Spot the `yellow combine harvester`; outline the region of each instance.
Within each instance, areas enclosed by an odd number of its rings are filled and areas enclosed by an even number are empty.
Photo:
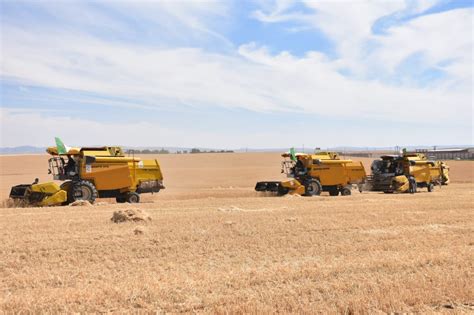
[[[56,182],[38,183],[37,179],[33,184],[19,185],[12,187],[10,195],[11,199],[23,200],[26,204],[38,206],[65,205],[78,200],[85,200],[93,203],[96,198],[115,198],[118,203],[139,203],[141,193],[155,193],[164,188],[162,172],[157,160],[142,160],[136,157],[126,157],[120,147],[70,148],[65,147],[58,138],[59,143],[58,147],[48,147],[47,152],[52,156],[49,160],[49,173],[53,175],[53,180],[64,181],[60,186]]]
[[[425,155],[418,153],[405,153],[401,155],[386,155],[373,162],[371,167],[372,173],[368,178],[366,185],[366,190],[377,191],[382,191],[386,193],[401,193],[406,192],[415,193],[418,188],[426,188],[429,192],[433,191],[435,185],[445,185],[449,184],[449,168],[445,162],[428,160]]]
[[[279,195],[292,194],[296,194],[306,196],[320,195],[321,191],[327,191],[332,196],[336,196],[340,194],[344,196],[351,194],[351,189],[353,184],[362,185],[366,177],[365,168],[361,162],[354,162],[351,160],[341,160],[336,152],[320,152],[313,154],[295,154],[292,149],[290,152],[281,155],[287,159],[282,162],[282,173],[286,173],[290,180],[286,181],[277,181],[257,182],[255,190],[261,192],[273,192]]]

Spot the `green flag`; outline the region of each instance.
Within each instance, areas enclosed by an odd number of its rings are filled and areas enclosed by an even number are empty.
[[[55,139],[58,155],[65,154],[67,153],[67,151],[66,147],[63,142],[62,142],[60,138],[56,137],[55,138]]]
[[[295,150],[296,149],[292,148],[290,150],[290,156],[292,161],[296,161],[297,159],[296,160]]]

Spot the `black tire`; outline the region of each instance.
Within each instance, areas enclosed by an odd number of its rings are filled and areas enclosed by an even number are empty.
[[[351,194],[351,188],[346,186],[345,188],[344,186],[341,190],[341,196],[350,196]]]
[[[417,186],[416,179],[413,177],[409,177],[409,193],[413,194],[417,192]]]
[[[88,201],[92,204],[98,196],[98,192],[93,183],[85,180],[82,180],[77,182],[73,182],[70,186],[68,192],[68,202],[71,203],[75,201],[82,200]]]
[[[122,195],[116,197],[116,202],[119,203],[125,203],[126,201],[126,197]]]
[[[71,186],[73,182],[71,181],[66,181],[60,185],[60,189],[66,191],[67,195],[67,200],[60,205],[62,205],[64,206],[69,204],[70,202],[69,191]]]
[[[321,191],[322,191],[322,187],[319,181],[315,179],[311,180],[310,180],[305,183],[305,192],[304,196],[313,196],[320,195]]]
[[[67,191],[69,191],[70,188],[73,183],[72,181],[67,181],[63,182],[60,186],[60,189]]]
[[[282,196],[287,194],[289,191],[289,189],[280,185],[278,187],[278,193],[277,191],[278,196]]]
[[[434,184],[432,183],[428,183],[427,186],[428,192],[432,192],[434,189]]]
[[[339,194],[339,190],[336,188],[331,188],[329,191],[329,195],[332,196],[338,196]]]
[[[128,192],[125,197],[125,201],[129,203],[139,203],[140,199],[140,197],[138,193],[134,192]]]

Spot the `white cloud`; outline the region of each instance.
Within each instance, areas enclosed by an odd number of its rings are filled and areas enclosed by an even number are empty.
[[[416,121],[421,113],[429,119],[436,119],[441,111],[454,106],[463,111],[470,111],[469,95],[439,90],[426,90],[388,86],[377,82],[365,82],[348,79],[337,72],[337,67],[320,54],[314,52],[300,58],[284,52],[273,56],[263,47],[252,45],[244,45],[239,48],[240,57],[209,53],[196,49],[147,48],[106,42],[82,35],[59,32],[40,36],[13,28],[7,28],[4,49],[5,58],[2,67],[2,76],[13,78],[36,85],[77,90],[133,99],[150,104],[155,100],[171,100],[177,105],[181,103],[198,107],[204,104],[220,107],[242,108],[258,111],[305,111],[331,117],[349,117],[355,115],[360,117],[407,121]],[[443,114],[446,122],[458,121],[467,123],[467,119],[448,112]]]
[[[251,13],[250,16],[257,19],[262,22],[269,23],[281,22],[291,20],[304,19],[305,15],[299,12],[285,12],[293,6],[297,2],[294,0],[276,0],[274,1],[261,1],[260,4],[261,9],[258,9]]]
[[[450,88],[472,88],[472,73],[470,69],[472,62],[472,16],[473,10],[469,8],[453,10],[440,13],[416,16],[436,5],[439,1],[428,1],[424,0],[412,1],[396,0],[394,1],[304,1],[309,11],[303,14],[292,14],[293,10],[291,1],[284,6],[276,4],[271,8],[267,8],[267,15],[259,10],[254,13],[255,18],[266,23],[276,23],[286,21],[292,21],[300,25],[304,29],[311,27],[326,34],[335,45],[338,56],[333,63],[338,69],[349,70],[356,79],[377,79],[381,80],[396,79],[403,82],[395,71],[398,65],[415,53],[423,54],[423,63],[418,65],[420,68],[444,70],[449,76],[450,82],[456,84],[448,84]],[[398,22],[388,25],[386,31],[380,34],[374,34],[373,27],[381,18],[389,18]],[[411,78],[407,83],[412,86],[420,78]],[[400,21],[417,15],[406,23]],[[449,60],[448,65],[441,66],[438,64]]]
[[[461,126],[448,127],[444,124],[423,126],[423,129],[403,130],[396,124],[384,125],[378,132],[374,132],[373,127],[363,124],[349,128],[338,124],[332,128],[330,122],[314,123],[309,124],[290,120],[285,124],[276,124],[270,128],[264,127],[257,131],[244,128],[214,131],[199,131],[190,126],[176,125],[171,128],[163,126],[160,121],[149,122],[145,120],[134,122],[101,122],[93,119],[75,118],[63,115],[50,116],[48,110],[33,110],[5,108],[0,108],[0,147],[11,147],[23,145],[46,146],[54,145],[54,137],[59,136],[69,145],[79,146],[104,145],[139,146],[147,147],[152,146],[163,146],[200,147],[233,149],[244,148],[288,148],[305,144],[306,148],[317,147],[333,147],[338,145],[371,146],[383,146],[425,144],[465,144],[472,143],[472,135],[466,134],[465,129]],[[459,136],[454,140],[449,132],[456,132]],[[405,131],[410,137],[401,137]]]
[[[470,29],[472,9],[465,9],[419,17],[405,24],[391,26],[385,34],[372,35],[371,27],[377,19],[405,8],[405,2],[398,1],[380,2],[307,2],[315,10],[314,16],[291,11],[291,1],[278,2],[276,6],[263,9],[253,15],[267,22],[290,20],[302,21],[325,32],[337,43],[340,58],[332,61],[319,52],[309,52],[301,58],[286,52],[272,54],[263,46],[253,43],[242,45],[231,53],[212,53],[199,48],[178,48],[167,45],[143,45],[107,39],[77,29],[26,28],[13,24],[3,24],[1,77],[5,79],[40,86],[90,92],[124,99],[120,101],[108,101],[108,106],[145,106],[159,109],[163,104],[178,107],[183,104],[196,107],[205,106],[246,109],[259,112],[282,111],[318,114],[333,119],[350,118],[407,122],[438,122],[443,125],[472,126],[472,52],[472,37],[468,38],[466,28]],[[184,2],[173,4],[167,2],[159,3],[163,19],[156,18],[156,3],[137,7],[130,4],[113,2],[115,10],[148,21],[166,33],[179,21],[179,25],[196,36],[222,38],[208,22],[209,17],[227,15],[225,7],[218,5],[181,7]],[[420,88],[408,85],[396,86],[386,84],[381,80],[364,80],[376,69],[382,77],[389,74],[408,56],[421,50],[426,56],[426,67],[438,66],[451,75],[449,80],[432,87]],[[38,122],[46,117],[33,114],[15,114],[10,113],[2,115],[2,126],[8,120],[23,120],[22,125],[35,124],[39,130],[44,130],[35,143],[45,143],[51,134],[74,123],[87,129],[90,136],[103,129],[102,124],[90,121],[70,120],[66,117],[52,118],[47,122],[60,121],[61,128],[50,127]],[[181,133],[156,127],[145,120],[137,126],[109,124],[111,128],[133,129],[135,133],[150,130],[169,139],[181,139]],[[11,124],[3,133],[24,139],[21,128]],[[341,75],[339,71],[347,67],[358,74],[357,79]],[[367,52],[366,45],[369,40],[375,43],[375,49]],[[210,135],[204,135],[220,144],[226,140]],[[423,12],[429,6],[421,4],[412,10]],[[109,26],[122,29],[124,25],[105,21]],[[436,65],[446,59],[453,59],[451,63]],[[69,136],[75,140],[72,131]]]
[[[389,29],[386,35],[376,37],[380,47],[367,57],[371,64],[383,65],[386,70],[393,74],[396,67],[412,54],[419,53],[423,54],[422,66],[427,69],[436,68],[445,71],[450,74],[450,78],[465,84],[464,88],[471,89],[472,79],[472,73],[469,69],[472,62],[472,9],[463,9],[461,10],[453,10],[441,13],[422,16],[402,25]],[[445,65],[438,65],[444,61],[450,61]],[[457,86],[450,86],[451,89]]]
[[[144,121],[136,123],[124,123],[102,122],[92,120],[73,118],[66,116],[46,116],[44,111],[35,111],[20,110],[8,108],[0,108],[0,119],[1,123],[0,134],[0,146],[6,147],[24,145],[46,146],[51,144],[55,136],[61,136],[62,139],[72,145],[125,145],[141,146],[160,145],[175,145],[172,143],[168,143],[169,139],[184,141],[186,133],[178,128],[176,130],[163,127],[156,123],[152,123]]]

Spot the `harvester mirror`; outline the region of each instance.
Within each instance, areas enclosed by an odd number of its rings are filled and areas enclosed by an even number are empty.
[[[96,157],[92,156],[85,156],[85,159],[86,165],[89,165],[95,162],[96,161]]]

